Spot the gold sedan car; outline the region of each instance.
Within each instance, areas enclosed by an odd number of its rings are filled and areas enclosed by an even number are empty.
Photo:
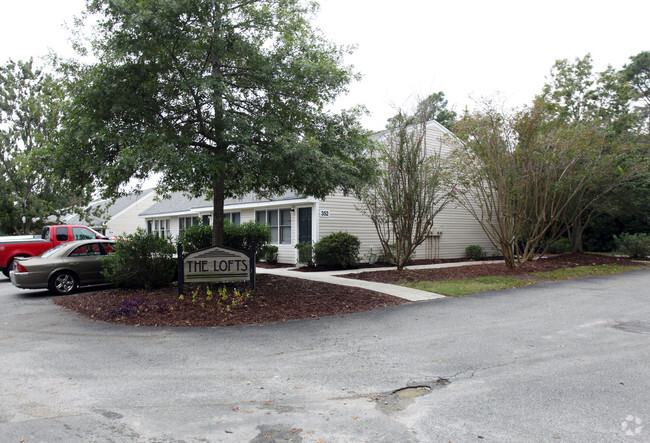
[[[38,257],[18,258],[14,261],[13,269],[9,272],[11,281],[16,287],[26,289],[42,289],[47,288],[53,293],[59,295],[71,294],[80,286],[106,283],[101,273],[101,265],[99,258],[114,251],[114,241],[94,239],[69,242],[61,244],[45,252]]]

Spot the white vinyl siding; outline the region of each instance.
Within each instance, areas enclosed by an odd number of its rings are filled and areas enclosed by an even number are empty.
[[[477,244],[482,246],[488,254],[494,254],[496,251],[476,220],[465,210],[452,203],[437,215],[434,221],[434,230],[442,229],[442,235],[429,237],[416,251],[415,258],[420,259],[449,258],[462,258],[465,254],[465,248],[472,244]],[[325,209],[330,211],[330,217],[321,217],[318,221],[319,229],[318,236],[314,236],[315,242],[334,232],[343,231],[358,236],[361,242],[360,255],[362,261],[366,261],[371,251],[378,256],[383,254],[382,246],[373,224],[369,218],[356,208],[360,204],[355,198],[338,193],[328,197],[319,204],[319,211]]]
[[[145,221],[137,215],[139,214],[153,205],[155,193],[151,192],[150,194],[142,198],[122,212],[111,217],[106,226],[106,234],[110,237],[126,234],[130,234],[135,233],[137,229],[146,227]]]
[[[335,232],[343,231],[358,237],[361,243],[360,254],[361,261],[367,261],[371,251],[378,255],[382,254],[381,244],[377,235],[372,221],[357,208],[360,203],[356,198],[349,196],[344,196],[341,192],[337,192],[319,203],[318,210],[314,212],[313,217],[317,217],[318,232],[313,232],[313,239],[315,243],[324,237]],[[329,217],[321,217],[320,214],[324,210],[329,211]]]

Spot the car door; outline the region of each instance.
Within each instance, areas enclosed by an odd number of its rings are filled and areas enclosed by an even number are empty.
[[[68,263],[70,267],[78,276],[80,285],[99,283],[104,281],[101,271],[101,266],[99,259],[103,254],[103,250],[98,243],[85,243],[75,248],[68,256]]]

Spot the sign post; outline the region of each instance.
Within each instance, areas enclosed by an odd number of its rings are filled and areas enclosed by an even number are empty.
[[[183,261],[183,248],[180,242],[177,245],[177,266],[178,288],[178,295],[180,296],[182,293],[184,284]]]

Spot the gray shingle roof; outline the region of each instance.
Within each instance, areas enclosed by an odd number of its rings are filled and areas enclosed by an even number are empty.
[[[204,198],[191,198],[181,192],[174,192],[169,199],[162,199],[138,215],[144,217],[165,214],[182,212],[195,210],[199,208],[212,207],[213,202]],[[280,196],[271,199],[261,198],[256,195],[251,193],[239,198],[230,198],[225,200],[224,204],[226,211],[229,206],[241,204],[291,200],[305,198],[302,196],[293,192],[288,192]]]

